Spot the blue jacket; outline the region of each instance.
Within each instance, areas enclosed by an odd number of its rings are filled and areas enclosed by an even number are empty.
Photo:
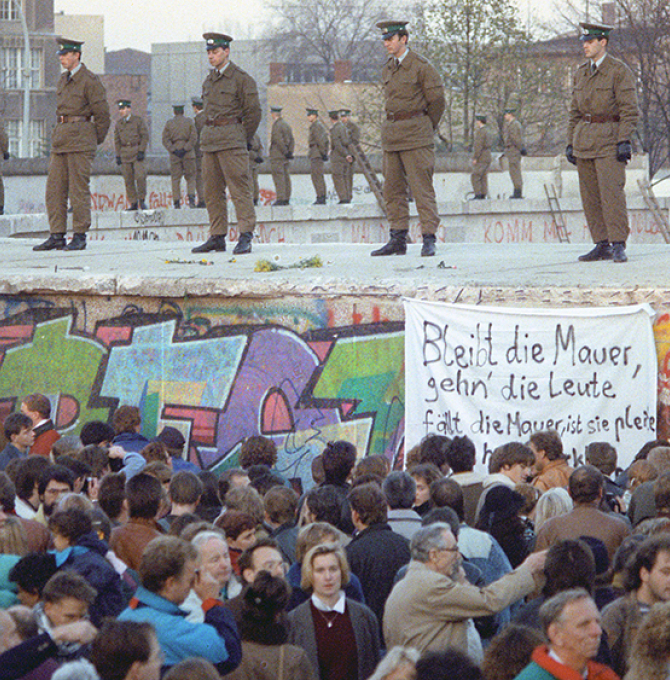
[[[211,662],[222,676],[235,669],[241,663],[241,646],[239,634],[231,611],[218,600],[207,600],[202,605],[205,612],[205,623],[192,623],[186,620],[187,613],[172,602],[139,586],[129,606],[119,615],[119,620],[148,622],[154,625],[162,652],[165,656],[165,666],[170,667],[192,656],[201,657]]]
[[[91,531],[79,539],[77,545],[55,553],[58,569],[69,569],[83,576],[86,580],[97,592],[96,598],[90,609],[91,622],[99,628],[106,617],[116,617],[126,607],[130,596],[119,575],[105,557],[109,547]]]

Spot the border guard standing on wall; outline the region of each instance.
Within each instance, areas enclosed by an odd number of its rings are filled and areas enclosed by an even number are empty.
[[[318,118],[318,110],[313,108],[306,108],[307,117],[310,123],[308,141],[308,154],[310,161],[311,178],[316,194],[316,199],[313,205],[325,205],[327,192],[324,175],[324,163],[328,161],[329,147],[329,134],[327,128]]]
[[[130,211],[147,210],[145,202],[146,194],[146,167],[144,161],[149,138],[147,127],[142,118],[131,113],[131,100],[123,99],[117,102],[121,117],[115,126],[114,137],[116,157],[116,163],[121,166],[122,173],[125,185],[127,199],[130,203]]]

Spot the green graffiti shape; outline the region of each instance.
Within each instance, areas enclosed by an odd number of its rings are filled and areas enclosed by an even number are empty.
[[[109,410],[102,408],[87,408],[100,364],[107,350],[94,340],[70,335],[72,317],[64,317],[36,325],[31,343],[8,349],[0,367],[0,399],[21,398],[29,393],[38,392],[48,395],[71,395],[79,402],[80,412],[74,430],[78,431],[82,424],[90,420],[108,420]]]
[[[373,413],[375,417],[368,454],[383,454],[390,437],[394,434],[404,415],[404,333],[393,333],[387,335],[339,339],[328,357],[325,367],[313,391],[313,396],[317,399],[355,400],[359,402],[354,413]]]

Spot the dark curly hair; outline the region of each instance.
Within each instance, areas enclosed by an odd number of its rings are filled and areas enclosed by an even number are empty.
[[[253,583],[244,594],[241,618],[239,627],[241,639],[267,645],[280,645],[286,642],[288,635],[288,629],[285,611],[290,595],[290,588],[285,579],[273,576],[268,572],[262,570],[255,578]]]

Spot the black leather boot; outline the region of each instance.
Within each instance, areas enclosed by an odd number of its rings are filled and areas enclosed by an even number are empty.
[[[407,248],[407,231],[403,230],[390,230],[390,237],[388,242],[382,247],[372,252],[371,256],[405,255]]]
[[[178,200],[174,200],[173,203],[174,208],[176,209],[180,209],[180,201]]]
[[[248,254],[252,252],[252,246],[251,244],[253,236],[253,232],[243,232],[239,234],[238,241],[233,251],[233,254]]]
[[[433,234],[422,234],[423,242],[421,253],[422,257],[434,256],[436,254],[436,250],[435,246],[436,242],[436,236]]]
[[[82,233],[74,233],[70,241],[64,248],[65,251],[75,251],[84,250],[86,247],[86,234]]]
[[[225,235],[218,235],[216,236],[210,236],[209,239],[199,246],[193,248],[191,252],[196,253],[202,253],[214,251],[221,252],[226,251],[226,240]]]
[[[586,262],[606,260],[612,260],[612,247],[608,241],[599,241],[592,250],[585,254],[578,257],[578,261]]]
[[[317,196],[316,201],[312,204],[315,205],[325,205],[326,203],[326,197],[324,196]]]
[[[64,234],[51,234],[47,240],[40,244],[33,247],[33,251],[41,251],[60,250],[64,249],[66,245],[65,236]]]
[[[612,260],[616,263],[624,263],[628,261],[628,259],[625,250],[626,246],[626,242],[612,242]]]
[[[514,189],[513,194],[514,195],[510,196],[510,199],[521,199],[522,197],[522,193],[520,189]]]
[[[188,203],[190,208],[196,208],[196,199],[195,195],[188,195]]]
[[[139,203],[139,209],[142,210],[147,210],[147,208],[146,204],[144,200],[140,200]]]
[[[138,209],[138,203],[132,203],[128,209],[128,211],[137,211]]]

